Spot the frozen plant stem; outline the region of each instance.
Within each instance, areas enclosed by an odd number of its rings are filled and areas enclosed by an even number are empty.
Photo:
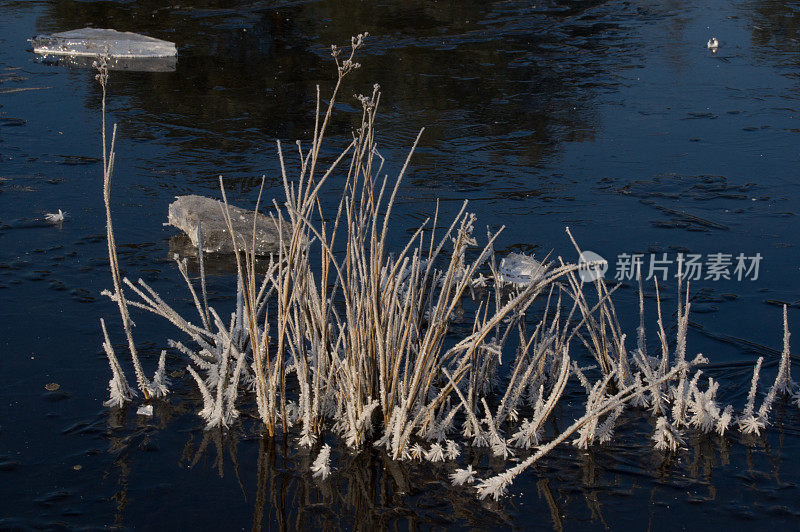
[[[131,321],[125,297],[122,288],[111,215],[110,193],[115,157],[114,149],[115,145],[117,128],[115,123],[113,128],[110,146],[107,146],[106,123],[106,92],[108,80],[107,57],[102,57],[99,63],[95,63],[98,73],[96,77],[102,87],[102,139],[103,161],[103,193],[106,215],[107,240],[110,266],[115,293],[129,349],[133,363],[138,387],[146,400],[151,398],[150,383],[144,373],[138,356],[131,329]]]

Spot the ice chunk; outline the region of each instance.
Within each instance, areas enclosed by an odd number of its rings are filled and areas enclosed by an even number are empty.
[[[111,29],[84,28],[48,35],[40,35],[32,39],[33,51],[38,54],[73,56],[84,56],[95,57],[99,55],[107,55],[111,58],[148,58],[173,57],[177,55],[177,50],[174,43],[143,35],[129,32],[122,32]]]
[[[148,416],[152,416],[153,414],[153,406],[151,405],[142,405],[144,406],[140,406],[137,410],[137,415]]]
[[[176,71],[177,63],[177,57],[173,56],[171,57],[112,57],[107,60],[107,68],[111,71],[133,71],[156,72],[172,72]],[[58,65],[82,68],[93,68],[94,64],[97,60],[97,56],[90,56],[40,55],[39,62],[50,65]]]
[[[498,281],[505,283],[509,283],[519,285],[526,285],[534,282],[542,278],[547,267],[532,257],[523,254],[511,253],[508,256],[502,259],[498,269]]]
[[[225,205],[221,201],[197,195],[180,196],[169,206],[168,223],[185,232],[196,248],[198,244],[197,237],[198,222],[201,224],[203,251],[209,253],[234,253],[233,243],[223,211]],[[266,255],[277,251],[280,239],[276,221],[265,215],[259,213],[256,218],[255,235],[255,254]],[[244,209],[229,205],[229,211],[238,251],[251,250],[253,243],[253,221],[254,211]],[[285,243],[291,238],[291,229],[288,225],[283,227]]]

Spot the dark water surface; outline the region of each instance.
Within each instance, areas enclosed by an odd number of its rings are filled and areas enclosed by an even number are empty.
[[[124,343],[114,305],[98,294],[111,286],[106,250],[99,139],[100,90],[91,71],[37,64],[25,40],[38,33],[92,26],[139,32],[176,42],[180,54],[176,73],[111,72],[108,117],[120,127],[112,198],[121,265],[127,276],[145,278],[168,300],[191,304],[169,254],[173,228],[162,227],[172,196],[191,193],[218,196],[217,176],[222,175],[236,204],[254,205],[261,174],[266,174],[268,197],[282,197],[274,139],[288,143],[311,136],[316,85],[327,95],[334,81],[328,46],[369,30],[362,69],[349,79],[333,127],[332,147],[343,144],[358,116],[358,105],[348,95],[383,87],[379,134],[391,170],[397,170],[420,127],[427,127],[395,209],[397,241],[433,212],[438,197],[445,215],[454,215],[464,197],[485,225],[506,227],[497,250],[558,254],[576,260],[563,228],[569,225],[582,246],[613,260],[621,253],[762,255],[758,280],[695,281],[690,352],[704,352],[713,363],[707,372],[722,381],[721,398],[741,409],[755,359],[762,354],[770,365],[763,380],[771,380],[781,340],[780,302],[788,303],[790,325],[800,332],[800,255],[796,247],[800,190],[800,6],[775,0],[464,2],[218,1],[18,1],[0,0],[0,528],[117,526],[143,528],[439,527],[600,528],[796,527],[800,521],[800,410],[779,404],[767,433],[759,438],[690,436],[686,451],[673,456],[652,450],[650,422],[630,414],[620,425],[616,442],[583,453],[565,446],[515,482],[510,497],[497,503],[478,501],[469,490],[449,488],[450,465],[393,463],[378,452],[334,453],[335,477],[320,484],[307,470],[313,457],[290,441],[264,441],[251,418],[230,434],[204,433],[194,384],[178,376],[176,393],[149,418],[103,408],[110,371],[101,349],[99,317],[110,320],[114,342]],[[137,315],[135,335],[150,369],[173,331],[160,321]],[[630,335],[638,324],[634,285],[618,290],[617,308]],[[224,310],[236,284],[232,276],[219,274],[211,279],[211,297]],[[475,450],[462,459],[486,470],[503,468]],[[41,219],[60,208],[70,213],[66,222],[54,227]],[[333,179],[325,200],[334,206],[343,182]],[[174,354],[167,364],[179,374],[186,363]],[[714,34],[722,44],[715,55],[704,44]]]

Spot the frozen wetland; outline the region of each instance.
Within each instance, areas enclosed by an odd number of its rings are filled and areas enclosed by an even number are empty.
[[[115,528],[275,529],[642,529],[648,527],[793,529],[800,514],[800,410],[794,405],[800,276],[796,269],[800,169],[797,160],[797,14],[791,3],[773,0],[688,2],[444,2],[229,1],[0,0],[0,302],[0,375],[0,481],[9,486],[0,502],[0,529]],[[223,176],[229,205],[255,211],[264,174],[259,213],[291,216],[275,139],[280,139],[288,184],[297,186],[303,157],[311,148],[334,84],[328,47],[362,27],[376,34],[356,60],[365,65],[341,86],[313,174],[316,184],[361,127],[360,92],[371,98],[374,80],[384,87],[374,127],[378,184],[388,174],[379,220],[419,129],[425,127],[388,214],[384,256],[398,271],[365,268],[354,242],[376,250],[382,228],[348,240],[348,200],[335,230],[353,148],[321,186],[305,225],[318,232],[293,252],[299,282],[284,290],[279,262],[260,255],[255,262],[257,334],[268,324],[268,360],[275,363],[283,335],[285,396],[271,366],[265,384],[256,382],[247,313],[249,276],[240,284],[235,254],[203,253],[203,260],[185,232],[163,224],[175,196],[195,194],[222,200],[218,176]],[[449,385],[449,377],[436,369],[413,390],[417,352],[439,361],[419,340],[444,328],[443,354],[474,333],[475,315],[492,317],[511,297],[580,258],[564,227],[568,226],[582,249],[607,259],[607,299],[586,279],[582,287],[590,317],[569,342],[571,368],[554,411],[542,414],[561,374],[562,360],[547,353],[542,367],[543,403],[536,385],[525,388],[514,404],[515,383],[525,383],[526,362],[570,323],[565,342],[583,319],[567,274],[538,296],[505,339],[516,312],[508,314],[471,355],[491,389],[474,389],[470,372],[458,374],[459,353],[441,365],[458,385],[431,416],[435,430],[409,436],[408,458],[394,459],[393,440],[381,444],[388,421],[400,432]],[[29,37],[87,26],[132,31],[176,42],[173,72],[111,72],[106,117],[119,125],[110,198],[117,263],[146,395],[140,387],[122,323],[111,277],[100,182],[102,158],[99,142],[101,92],[93,70],[57,67],[31,50]],[[621,344],[610,327],[593,337],[588,331],[618,319],[632,378],[648,367],[656,380],[664,360],[658,316],[659,301],[670,370],[678,363],[678,324],[686,322],[686,364],[700,352],[709,362],[690,367],[680,394],[681,374],[662,387],[660,415],[633,397],[613,421],[614,410],[586,423],[516,476],[501,498],[476,499],[477,487],[523,462],[621,391],[614,376],[604,394],[591,392],[606,371],[594,355]],[[675,258],[680,255],[764,256],[757,281],[690,278],[688,311],[679,310]],[[452,282],[432,276],[448,269],[456,243],[448,239],[435,260],[428,262],[466,201],[475,222],[462,259],[457,256]],[[642,254],[647,277],[651,258],[672,260],[668,278],[642,280],[643,321],[637,280],[616,280],[622,255]],[[98,318],[103,317],[118,367],[136,398],[107,408],[111,375]],[[348,417],[361,389],[376,402],[361,447],[351,447]],[[427,267],[432,273],[421,292],[435,300],[467,277],[469,284],[445,321],[416,299]],[[270,438],[255,393],[277,381],[275,435]],[[355,364],[354,346],[384,346],[375,366]],[[788,365],[783,363],[783,305],[791,332]],[[477,418],[478,443],[463,433],[470,411]],[[472,266],[503,225],[474,276],[457,265]],[[225,357],[232,316],[234,323],[226,380],[220,363]],[[516,375],[519,346],[536,336]],[[325,273],[323,237],[335,260]],[[314,445],[300,444],[307,418]],[[369,294],[376,289],[387,295],[376,309]],[[712,35],[721,41],[716,54],[705,45]],[[318,361],[334,361],[333,371],[317,371]],[[238,389],[230,386],[243,351]],[[646,361],[638,356],[641,324]],[[412,248],[403,249],[429,217]],[[60,208],[66,220],[45,221]],[[294,351],[292,338],[311,338]],[[284,395],[288,432],[281,426]],[[207,401],[189,365],[209,392]],[[315,114],[317,83],[322,104]]]

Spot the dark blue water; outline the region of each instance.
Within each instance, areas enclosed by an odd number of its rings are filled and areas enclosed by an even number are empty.
[[[312,458],[289,440],[263,440],[252,418],[228,435],[203,432],[195,388],[181,373],[186,361],[170,354],[178,390],[150,419],[102,408],[110,372],[101,348],[99,317],[108,318],[115,342],[124,343],[114,306],[98,294],[111,285],[106,252],[99,125],[100,90],[91,71],[37,64],[26,40],[36,34],[92,26],[139,32],[177,42],[179,65],[172,73],[111,72],[108,119],[120,125],[112,198],[121,266],[127,276],[144,278],[169,301],[191,304],[168,253],[175,230],[162,226],[172,197],[189,193],[217,196],[217,177],[222,175],[235,204],[253,206],[262,174],[268,197],[282,197],[274,139],[288,143],[311,136],[316,85],[327,95],[334,81],[328,46],[367,30],[372,34],[333,123],[332,150],[346,140],[360,108],[349,96],[382,85],[379,137],[391,171],[399,168],[420,127],[427,128],[401,190],[394,234],[398,241],[440,205],[446,219],[468,198],[481,226],[506,227],[496,249],[576,257],[563,228],[568,225],[582,246],[615,262],[619,254],[725,254],[763,257],[757,280],[695,280],[690,352],[703,352],[713,363],[708,372],[722,381],[721,397],[741,409],[755,358],[774,361],[781,344],[781,303],[788,303],[790,325],[800,332],[800,256],[797,245],[800,186],[800,7],[779,1],[499,2],[321,2],[188,1],[169,6],[157,1],[0,1],[0,528],[59,527],[372,527],[667,528],[795,526],[800,515],[798,410],[780,404],[765,437],[689,438],[687,450],[673,457],[651,450],[649,421],[631,416],[622,421],[616,442],[583,453],[564,447],[514,483],[511,497],[497,503],[480,502],[467,490],[449,488],[450,467],[391,462],[378,452],[333,455],[338,474],[328,483],[315,482],[307,472]],[[136,315],[135,337],[150,368],[172,332],[163,322]],[[629,334],[638,326],[634,285],[626,282],[614,300]],[[222,309],[236,282],[222,273],[211,279],[211,296]],[[503,468],[475,450],[464,459],[487,470]],[[41,219],[61,208],[70,215],[59,227]],[[342,183],[333,178],[325,201],[335,206]],[[705,47],[711,35],[722,42],[716,54]],[[668,282],[667,307],[676,301]]]

